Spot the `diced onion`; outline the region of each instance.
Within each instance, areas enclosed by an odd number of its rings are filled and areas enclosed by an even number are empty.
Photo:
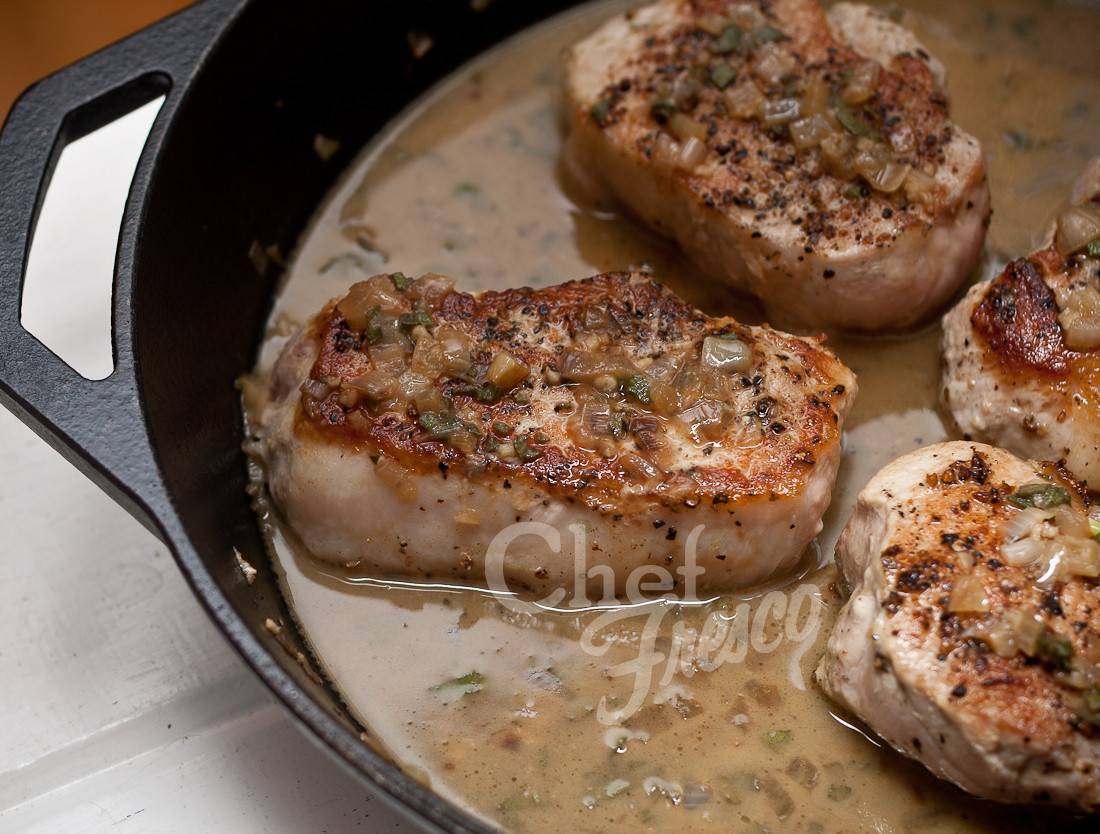
[[[1025,537],[1030,533],[1031,529],[1045,520],[1050,515],[1047,511],[1033,507],[1027,507],[1012,514],[1003,527],[1004,534],[1007,541],[1012,542]]]
[[[345,297],[338,302],[337,308],[347,321],[350,328],[354,330],[362,330],[366,328],[369,311],[379,306],[384,313],[396,314],[402,310],[402,301],[389,276],[381,275],[352,285]]]
[[[410,298],[422,301],[424,308],[430,311],[438,309],[444,297],[451,293],[454,289],[455,279],[449,276],[436,273],[427,273],[409,284],[407,292]]]
[[[1063,326],[1067,348],[1078,350],[1090,350],[1100,347],[1100,317],[1092,316],[1076,316],[1064,322],[1059,315],[1059,322]]]
[[[957,578],[954,583],[947,606],[948,612],[961,613],[986,612],[990,610],[990,604],[981,580],[973,574],[965,574]]]
[[[1061,310],[1058,316],[1058,320],[1064,332],[1066,345],[1072,349],[1086,350],[1100,347],[1100,293],[1091,285],[1073,287],[1067,291],[1058,292],[1058,300]]]
[[[678,393],[672,385],[651,376],[647,373],[645,377],[653,410],[660,415],[667,417],[671,416],[679,411],[681,407],[681,401]]]
[[[428,387],[419,391],[412,399],[419,413],[434,412],[438,412],[446,406],[446,401],[440,391],[434,387]]]
[[[401,344],[392,343],[372,346],[369,351],[372,364],[376,370],[384,371],[395,377],[399,377],[407,368],[408,364],[404,348]]]
[[[560,370],[563,380],[593,383],[598,377],[609,375],[616,379],[625,379],[637,373],[637,369],[628,358],[618,354],[600,351],[590,351],[567,349],[563,355]]]
[[[1080,250],[1100,235],[1100,204],[1091,202],[1069,208],[1059,216],[1057,225],[1056,244],[1060,252],[1068,255]]]
[[[689,136],[681,145],[678,153],[673,161],[674,167],[689,170],[693,169],[701,163],[705,157],[706,151],[706,144],[694,136]]]
[[[830,92],[828,83],[819,75],[814,75],[807,83],[806,88],[802,96],[801,105],[802,114],[809,117],[816,116],[824,116],[827,110]]]
[[[1032,657],[1037,649],[1038,639],[1043,627],[1043,622],[1029,612],[1014,608],[1005,615],[1004,620],[1009,629],[1017,649]]]
[[[680,414],[680,418],[687,426],[693,438],[697,443],[717,441],[721,439],[725,428],[734,417],[733,410],[725,403],[709,399],[704,399]]]
[[[1061,558],[1059,566],[1060,578],[1067,578],[1071,576],[1082,576],[1094,578],[1100,576],[1100,544],[1093,539],[1067,536],[1058,536],[1055,541],[1061,549]]]
[[[891,161],[891,155],[885,144],[873,140],[866,137],[860,137],[856,142],[852,165],[854,171],[865,177],[868,181],[872,181]]]
[[[821,142],[821,150],[822,158],[833,174],[843,179],[851,179],[855,174],[851,157],[856,145],[855,138],[843,131],[837,131],[823,138]]]
[[[868,178],[869,183],[878,190],[887,193],[892,193],[902,186],[905,181],[910,170],[910,166],[890,161],[874,176]]]
[[[321,400],[328,396],[329,391],[331,390],[328,384],[321,380],[311,378],[307,378],[300,387],[300,390],[305,396],[314,400]]]
[[[999,618],[992,620],[982,620],[971,624],[963,632],[964,636],[977,638],[990,646],[997,655],[1003,658],[1013,657],[1019,650],[1010,627],[1004,619]]]
[[[766,127],[783,124],[799,117],[800,113],[800,104],[798,99],[792,98],[785,98],[772,101],[767,101],[761,104],[758,110],[761,122]]]
[[[497,386],[502,391],[510,390],[527,376],[530,370],[528,366],[516,359],[513,355],[506,351],[502,351],[495,356],[487,371],[487,381]]]
[[[847,103],[852,105],[864,103],[875,94],[878,85],[880,66],[876,61],[868,60],[856,67],[852,72],[849,80],[841,94],[842,99]]]
[[[668,119],[667,126],[677,139],[683,142],[690,137],[693,137],[701,142],[705,141],[707,134],[707,126],[682,112],[676,112]]]
[[[347,382],[345,386],[361,393],[368,398],[376,402],[391,398],[396,394],[398,385],[397,379],[384,371],[375,369],[369,371],[358,377]]]
[[[704,338],[701,353],[701,361],[706,365],[724,370],[735,372],[747,371],[752,367],[753,355],[751,348],[739,339],[724,339],[717,337],[709,336]]]
[[[702,162],[706,154],[706,144],[691,135],[682,143],[676,141],[669,135],[665,133],[660,133],[657,138],[656,154],[654,158],[657,163],[675,169],[692,169]]]
[[[1092,539],[1088,518],[1085,514],[1069,505],[1062,504],[1053,508],[1053,520],[1063,535],[1082,539]]]
[[[819,146],[822,140],[834,132],[830,121],[821,114],[794,120],[789,125],[789,131],[792,140],[798,150],[804,150]]]
[[[739,83],[723,92],[723,99],[731,115],[738,118],[750,118],[757,115],[759,108],[767,99],[757,86],[750,78],[743,82]]]
[[[1000,558],[1007,564],[1018,567],[1034,564],[1044,556],[1043,545],[1038,538],[1027,537],[1003,544],[1000,553]]]
[[[425,331],[419,335],[409,366],[415,371],[431,379],[437,379],[441,376],[443,369],[443,352],[439,343]]]
[[[762,45],[754,52],[752,62],[754,72],[760,77],[773,84],[780,82],[783,78],[793,73],[797,66],[796,60],[790,52],[773,41]]]
[[[909,168],[903,186],[906,195],[908,199],[925,204],[932,203],[936,193],[936,181],[934,177],[916,168]]]

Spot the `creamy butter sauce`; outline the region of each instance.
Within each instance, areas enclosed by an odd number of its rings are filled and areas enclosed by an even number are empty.
[[[811,679],[840,602],[832,585],[831,550],[860,489],[877,469],[903,452],[949,437],[936,404],[939,333],[934,329],[907,339],[829,341],[860,378],[860,395],[848,423],[837,489],[804,575],[774,587],[687,605],[661,604],[614,610],[536,611],[511,599],[468,589],[374,581],[318,567],[273,530],[274,559],[289,601],[322,666],[375,737],[435,790],[511,831],[1012,831],[1069,830],[1080,824],[1046,810],[1006,808],[966,797],[839,718]],[[752,306],[696,281],[674,251],[609,210],[587,202],[559,176],[558,53],[623,4],[603,4],[564,16],[486,56],[434,91],[366,150],[305,237],[274,311],[258,374],[261,380],[291,329],[356,281],[381,271],[447,272],[464,290],[545,285],[640,264],[707,312],[755,319]],[[995,210],[984,273],[1034,248],[1066,198],[1069,184],[1100,144],[1100,10],[1064,2],[922,0],[909,4],[904,20],[948,66],[954,118],[985,143]]]

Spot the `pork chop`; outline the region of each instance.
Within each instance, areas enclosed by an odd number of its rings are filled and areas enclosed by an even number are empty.
[[[893,747],[973,794],[1003,801],[1047,802],[1093,810],[1100,806],[1100,552],[1082,497],[1085,491],[1055,466],[1026,463],[1003,450],[974,442],[952,441],[911,452],[882,469],[858,496],[857,507],[837,543],[836,558],[841,583],[849,593],[816,676],[825,692],[860,718]]]
[[[819,341],[705,316],[643,274],[609,274],[548,288],[472,294],[453,291],[453,281],[431,274],[412,282],[396,273],[361,282],[311,320],[287,346],[274,369],[258,432],[271,495],[310,555],[330,563],[355,564],[379,574],[459,578],[482,584],[503,578],[511,589],[573,592],[575,599],[637,594],[639,580],[683,592],[695,559],[700,591],[747,586],[790,570],[820,527],[838,467],[842,421],[857,390],[854,376]],[[511,545],[502,570],[485,555],[499,533],[534,532]],[[571,542],[578,533],[584,541],[576,564]],[[518,522],[542,523],[550,527],[511,528]]]
[[[1064,212],[1048,245],[1028,257],[1012,261],[996,279],[975,285],[943,319],[941,400],[964,436],[1003,446],[1018,454],[1037,459],[1062,460],[1077,479],[1096,484],[1100,475],[1100,202],[1093,198],[1100,190],[1100,163],[1092,162],[1073,187],[1073,205]]]
[[[870,332],[914,327],[947,303],[978,260],[989,215],[989,195],[980,144],[949,119],[939,68],[908,32],[884,17],[844,3],[834,13],[835,29],[813,0],[759,0],[753,4],[713,0],[664,0],[614,18],[567,53],[564,86],[572,123],[564,151],[567,167],[581,180],[607,191],[650,228],[675,240],[704,274],[760,298],[771,323],[805,333],[823,328]]]

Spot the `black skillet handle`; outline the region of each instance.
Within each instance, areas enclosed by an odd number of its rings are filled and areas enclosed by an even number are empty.
[[[0,133],[0,401],[155,533],[159,532],[150,506],[165,501],[156,458],[146,430],[133,349],[132,270],[153,165],[191,79],[220,34],[240,10],[244,0],[205,0],[42,80],[26,91],[13,107]],[[92,382],[76,372],[20,325],[20,310],[28,252],[43,199],[63,147],[161,95],[166,97],[140,158],[125,208],[114,270],[112,337],[115,370],[105,379]]]

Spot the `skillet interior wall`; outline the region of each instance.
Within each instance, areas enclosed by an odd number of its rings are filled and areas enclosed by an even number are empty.
[[[366,141],[415,97],[466,60],[510,34],[573,3],[501,0],[476,13],[467,0],[310,3],[266,0],[247,4],[212,50],[180,106],[153,175],[135,263],[135,345],[150,433],[186,541],[247,625],[268,645],[276,664],[348,729],[352,722],[330,689],[315,685],[291,655],[278,649],[265,630],[265,618],[291,622],[272,576],[246,492],[246,462],[241,450],[241,415],[235,380],[252,366],[281,267],[273,262],[259,270],[248,253],[255,243],[289,254],[326,191]],[[435,44],[420,60],[412,56],[407,35],[413,31],[430,34]],[[339,140],[340,150],[325,163],[313,149],[316,134]],[[253,585],[246,585],[233,557],[234,546],[260,573]],[[247,658],[255,669],[270,664],[270,657]],[[289,628],[284,633],[296,650],[305,650]],[[288,702],[299,696],[289,689],[279,693]]]

